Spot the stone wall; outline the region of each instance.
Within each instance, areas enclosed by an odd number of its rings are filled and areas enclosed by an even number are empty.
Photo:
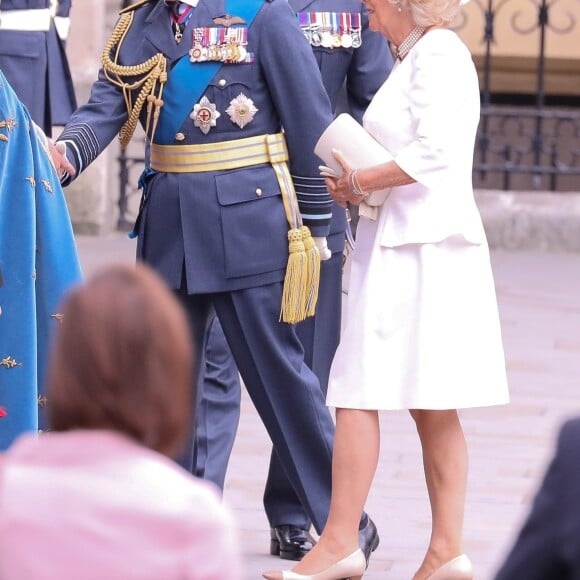
[[[535,250],[565,252],[580,252],[580,193],[537,192],[478,190],[475,196],[482,216],[490,247],[511,250]]]

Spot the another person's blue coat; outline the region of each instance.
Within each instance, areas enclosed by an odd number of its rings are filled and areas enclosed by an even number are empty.
[[[45,403],[42,386],[51,330],[59,323],[58,306],[67,288],[80,280],[81,274],[71,225],[62,189],[49,157],[44,136],[35,127],[28,112],[19,100],[0,70],[0,339],[0,406],[4,411],[0,420],[0,450],[7,448],[21,432],[38,430],[38,411]]]

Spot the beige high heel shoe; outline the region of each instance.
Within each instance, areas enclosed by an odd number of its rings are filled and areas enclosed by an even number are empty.
[[[292,571],[283,571],[267,572],[262,575],[267,580],[341,580],[345,579],[356,580],[361,580],[363,574],[366,569],[366,560],[361,549],[357,549],[356,551],[322,571],[311,575],[304,575],[296,573]]]
[[[427,580],[473,580],[473,566],[466,554],[461,554],[461,555],[447,562],[430,575]]]

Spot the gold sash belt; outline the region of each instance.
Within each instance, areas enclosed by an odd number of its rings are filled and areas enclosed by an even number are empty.
[[[155,170],[164,172],[181,173],[201,172],[236,169],[266,163],[285,163],[288,159],[288,151],[283,133],[282,134],[264,135],[217,143],[189,145],[158,145],[153,143],[151,147],[150,166]]]
[[[289,323],[297,323],[314,314],[317,300],[320,270],[320,255],[313,241],[308,227],[303,225],[291,176],[287,165],[288,151],[283,133],[278,133],[208,144],[184,145],[159,145],[152,142],[150,152],[150,167],[156,171],[172,173],[190,173],[237,169],[267,163],[271,164],[275,172],[281,192],[286,216],[290,229],[288,233],[289,247],[289,259],[285,277],[280,319]]]

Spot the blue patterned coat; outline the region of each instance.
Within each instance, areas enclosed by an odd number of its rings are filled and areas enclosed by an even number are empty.
[[[80,269],[71,226],[63,193],[42,141],[38,138],[28,113],[16,96],[0,70],[0,405],[6,414],[0,421],[0,450],[7,448],[20,433],[38,429],[38,400],[44,406],[42,383],[44,375],[50,333],[58,323],[58,305],[67,289],[80,280]]]

